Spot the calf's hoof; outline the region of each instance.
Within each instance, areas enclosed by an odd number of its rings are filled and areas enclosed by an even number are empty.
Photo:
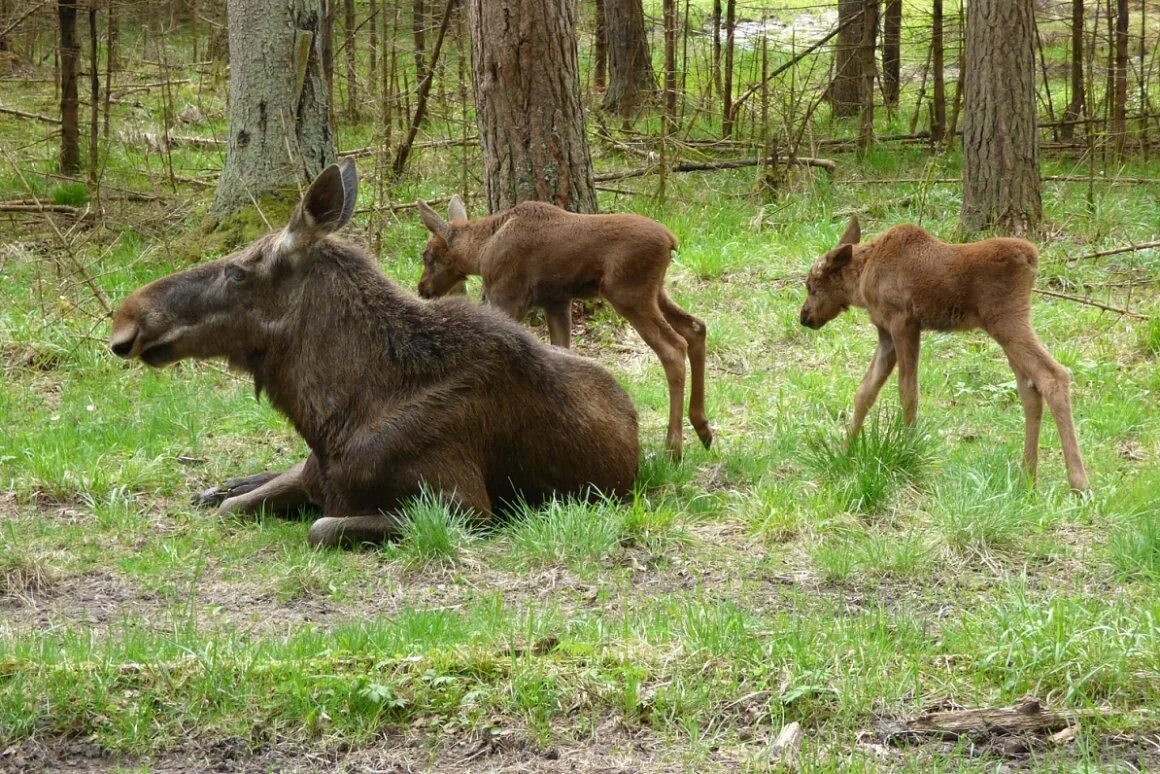
[[[707,423],[700,426],[693,426],[705,449],[710,449],[714,435],[712,430]]]

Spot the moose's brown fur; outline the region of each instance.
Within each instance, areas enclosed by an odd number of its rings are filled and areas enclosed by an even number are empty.
[[[431,232],[423,254],[424,268],[418,287],[423,298],[440,297],[460,287],[467,276],[482,275],[485,301],[520,322],[531,305],[545,309],[552,344],[567,348],[570,344],[572,299],[601,296],[634,327],[661,360],[671,396],[666,446],[678,458],[683,447],[682,420],[687,356],[691,371],[689,418],[702,443],[708,448],[713,438],[704,407],[704,377],[706,350],[706,327],[703,321],[685,312],[667,294],[663,281],[678,240],[664,226],[645,217],[628,214],[577,214],[541,202],[526,202],[491,216],[469,222],[462,200],[456,195],[450,205],[448,223],[421,200],[418,204],[423,222]]]
[[[957,331],[981,328],[1002,346],[1013,371],[1025,415],[1024,467],[1031,478],[1035,477],[1043,400],[1047,401],[1059,431],[1070,484],[1076,490],[1088,490],[1088,481],[1078,444],[1070,406],[1070,375],[1045,349],[1030,325],[1031,298],[1038,262],[1037,248],[1023,239],[995,238],[967,244],[946,244],[913,225],[898,225],[866,244],[860,244],[860,225],[854,217],[837,245],[816,262],[806,280],[808,295],[801,312],[801,323],[817,330],[850,306],[865,308],[878,330],[879,347],[857,392],[849,434],[857,434],[884,383],[897,363],[904,422],[915,423],[919,394],[917,374],[921,330]]]
[[[158,367],[185,358],[221,357],[253,375],[256,385],[293,424],[311,448],[309,459],[284,473],[251,476],[228,483],[220,510],[227,512],[319,506],[324,516],[312,525],[308,538],[313,545],[348,545],[386,540],[400,528],[400,503],[428,487],[453,504],[486,518],[496,509],[521,499],[533,504],[554,495],[626,494],[631,490],[638,464],[637,420],[630,398],[609,373],[592,361],[543,345],[503,315],[453,299],[426,303],[400,291],[361,249],[326,236],[350,220],[357,188],[353,163],[327,168],[311,186],[289,226],[232,255],[159,280],[132,293],[115,313],[111,342],[113,353]]]

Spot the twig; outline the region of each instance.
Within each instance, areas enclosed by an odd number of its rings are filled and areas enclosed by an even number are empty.
[[[1085,298],[1043,289],[1035,288],[1033,292],[1045,295],[1095,307],[1104,310],[1139,319],[1149,319],[1148,317],[1128,310],[1109,306]]]
[[[55,125],[61,125],[60,119],[45,115],[25,112],[11,108],[0,106],[0,114],[6,114],[50,124]]]
[[[667,172],[689,172],[712,171],[759,166],[768,162],[768,159],[760,158],[745,159],[706,163],[683,163],[669,167]],[[648,175],[658,172],[658,166],[620,172],[606,173],[594,176],[594,182],[609,182]],[[836,161],[818,158],[800,157],[786,159],[786,163],[823,168],[830,172],[836,171]]]
[[[1160,240],[1146,243],[1135,244],[1127,246],[1093,253],[1073,258],[1070,262],[1078,261],[1131,252],[1140,251],[1155,248],[1160,248]]]

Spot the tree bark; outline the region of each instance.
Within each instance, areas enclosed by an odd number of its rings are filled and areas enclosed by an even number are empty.
[[[97,0],[89,0],[88,19],[90,70],[89,74],[90,96],[89,172],[88,177],[90,183],[96,183],[99,163],[100,72],[97,23]]]
[[[593,80],[596,88],[602,89],[606,86],[607,78],[608,48],[605,0],[595,0],[595,21],[594,62],[594,73]]]
[[[677,29],[675,0],[664,0],[663,5],[664,33],[664,105],[665,119],[668,124],[666,131],[671,131],[676,115],[676,99],[677,95],[676,76],[676,45]]]
[[[424,0],[413,0],[412,7],[412,32],[416,73],[416,85],[421,84],[426,74],[426,36],[427,14]]]
[[[79,106],[77,76],[77,66],[79,51],[76,29],[77,7],[76,0],[58,0],[60,81],[61,142],[60,169],[63,174],[76,174],[80,169],[79,134]]]
[[[721,92],[723,113],[722,130],[722,135],[727,138],[731,136],[734,122],[733,99],[733,72],[736,4],[736,0],[727,0],[725,25],[726,35],[723,57],[724,61],[722,76]]]
[[[877,24],[878,0],[839,0],[838,9],[839,34],[835,52],[836,59],[835,76],[828,92],[834,117],[847,117],[865,114],[866,108],[865,81],[869,79],[871,86],[871,100],[875,66],[874,55]]]
[[[267,192],[311,180],[335,159],[324,65],[326,14],[321,0],[228,0],[230,67],[229,94],[230,123],[227,155],[212,207],[212,214],[220,219]]]
[[[609,82],[601,107],[605,111],[616,113],[626,118],[630,117],[645,103],[655,96],[657,88],[645,31],[641,0],[605,0],[604,7],[608,40]]]
[[[938,143],[942,141],[945,135],[946,127],[946,101],[944,59],[943,10],[943,0],[933,0],[932,7],[932,65],[933,83],[931,133],[932,141]]]
[[[1114,98],[1112,114],[1112,134],[1117,155],[1122,153],[1126,135],[1127,78],[1129,34],[1129,0],[1118,0],[1116,22],[1114,72]]]
[[[1064,122],[1060,128],[1062,138],[1066,140],[1072,139],[1076,122],[1086,114],[1086,105],[1083,62],[1084,48],[1084,0],[1072,0],[1071,37],[1070,94],[1070,102],[1064,116]]]
[[[1036,116],[1033,0],[973,0],[967,17],[963,141],[963,169],[964,191],[961,218],[967,232],[993,227],[1003,233],[1023,235],[1032,231],[1042,218]]]
[[[466,0],[472,42],[476,113],[484,162],[484,181],[489,209],[494,212],[527,200],[546,201],[575,212],[596,212],[596,198],[580,93],[574,4],[569,0]]]
[[[859,91],[859,125],[858,146],[861,152],[866,150],[874,143],[874,84],[876,72],[875,49],[879,0],[865,0],[863,5],[861,45],[859,49],[859,71],[860,76]]]
[[[359,115],[358,103],[356,42],[355,35],[356,23],[355,5],[354,0],[344,0],[344,42],[346,65],[347,111],[348,118],[352,121],[357,123]]]
[[[883,40],[882,55],[884,100],[889,105],[896,106],[899,100],[900,82],[902,7],[902,0],[886,0],[883,25]]]

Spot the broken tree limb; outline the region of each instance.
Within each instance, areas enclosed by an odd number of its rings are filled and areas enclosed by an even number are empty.
[[[40,114],[30,113],[2,106],[0,106],[0,114],[5,114],[27,119],[55,125],[61,125],[60,119]]]
[[[1095,307],[1103,310],[1138,319],[1149,319],[1147,316],[1136,313],[1129,310],[1110,306],[1085,298],[1043,289],[1035,288],[1033,292],[1094,307]]]
[[[0,213],[60,213],[83,217],[90,211],[86,208],[80,208],[68,205],[13,202],[2,202],[0,206]]]
[[[1071,259],[1073,261],[1085,260],[1130,252],[1140,251],[1155,248],[1160,248],[1160,241],[1136,244],[1103,251],[1099,251]]]
[[[768,159],[758,158],[745,159],[704,163],[681,163],[668,168],[668,173],[714,171],[759,166],[768,162]],[[644,168],[619,172],[605,173],[593,176],[594,182],[609,182],[643,176],[659,172],[659,165]],[[829,159],[802,157],[786,159],[786,163],[824,168],[829,172],[835,172],[837,163]]]
[[[930,737],[954,739],[963,736],[995,736],[1037,734],[1042,735],[1054,733],[1072,726],[1079,717],[1095,714],[1100,711],[1056,711],[1045,709],[1037,699],[1029,698],[1011,708],[988,708],[964,709],[930,712],[909,720],[884,721],[880,726],[879,735],[883,742],[903,742],[913,738]]]

